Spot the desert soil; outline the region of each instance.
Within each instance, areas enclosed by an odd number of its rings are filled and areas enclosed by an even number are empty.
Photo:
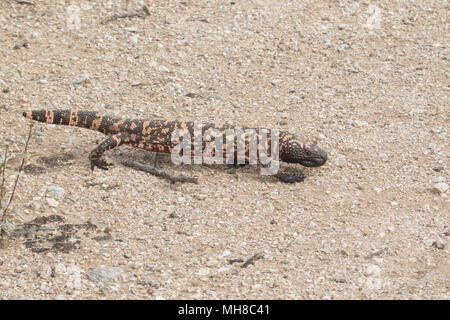
[[[8,215],[10,235],[0,248],[0,298],[5,299],[248,299],[449,299],[450,276],[449,155],[449,96],[448,3],[444,1],[247,1],[129,1],[128,8],[120,1],[5,1],[0,1],[0,150],[2,155],[8,142],[11,156],[6,173],[6,190],[11,191],[30,121],[22,117],[22,111],[43,108],[93,110],[115,116],[132,118],[196,120],[288,130],[302,139],[315,139],[330,157],[324,167],[306,168],[299,165],[283,165],[283,169],[301,171],[308,177],[303,183],[285,184],[250,167],[232,169],[220,166],[174,166],[166,156],[160,162],[166,172],[199,177],[199,184],[169,184],[166,180],[120,165],[121,158],[151,162],[152,153],[123,146],[106,154],[106,159],[116,165],[108,171],[90,171],[87,154],[105,137],[100,133],[83,129],[35,123],[26,164]],[[126,12],[139,14],[131,18],[105,19]]]

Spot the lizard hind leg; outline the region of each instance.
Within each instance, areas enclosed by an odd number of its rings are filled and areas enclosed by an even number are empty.
[[[89,158],[92,172],[96,166],[97,167],[103,170],[108,170],[108,167],[114,165],[108,162],[101,158],[104,152],[119,146],[130,142],[130,138],[129,134],[125,133],[119,133],[109,137],[100,143],[95,149],[90,152]]]

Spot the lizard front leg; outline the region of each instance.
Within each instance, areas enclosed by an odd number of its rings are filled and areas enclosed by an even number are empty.
[[[100,159],[105,151],[112,149],[121,145],[125,143],[130,143],[130,138],[129,134],[125,133],[118,133],[118,134],[110,136],[101,143],[95,149],[90,152],[89,158],[91,165],[91,170],[94,170],[95,166],[103,170],[108,170],[108,167],[113,165],[111,163],[107,163],[104,159]]]

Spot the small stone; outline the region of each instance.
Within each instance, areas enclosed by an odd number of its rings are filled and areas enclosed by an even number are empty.
[[[66,273],[66,266],[62,263],[58,263],[55,267],[54,271],[55,275],[61,275]]]
[[[414,18],[406,17],[402,19],[402,22],[406,25],[413,25],[414,23]]]
[[[393,201],[389,204],[391,204],[391,206],[398,206],[398,202],[397,201]]]
[[[444,182],[440,182],[438,183],[437,183],[433,185],[434,189],[438,191],[441,194],[445,193],[449,188],[448,184],[447,184]]]
[[[345,91],[344,87],[340,85],[338,85],[333,88],[337,91],[336,92],[340,93],[344,93]]]
[[[132,43],[137,44],[139,40],[139,35],[137,34],[133,34],[130,38],[130,39]]]
[[[446,179],[444,178],[446,177],[440,176],[438,178],[437,176],[434,180],[433,178],[433,182],[439,183],[441,182],[445,182]]]
[[[46,200],[47,204],[51,207],[55,207],[54,208],[59,206],[59,202],[56,200],[52,198],[46,198]]]
[[[73,195],[69,196],[69,199],[74,202],[75,202],[79,201],[80,197],[77,195]]]
[[[434,241],[433,240],[432,246],[438,249],[443,249],[445,247],[445,243],[446,244],[444,240],[438,236]]]
[[[71,266],[67,268],[66,276],[67,274],[67,281],[66,285],[69,289],[76,290],[81,288],[81,269],[75,266]]]
[[[138,30],[136,27],[125,27],[124,29],[127,31],[135,33],[139,31]]]
[[[354,120],[352,124],[354,127],[358,127],[359,128],[365,126],[369,125],[368,124],[368,122],[363,120],[355,119],[357,120]]]
[[[374,191],[378,194],[381,193],[382,189],[378,187],[373,187]]]
[[[89,79],[89,74],[82,74],[78,76],[72,81],[73,86],[74,85],[81,84],[88,81]]]
[[[205,200],[207,198],[207,194],[205,194],[199,193],[201,194],[197,194],[195,197],[199,200]]]
[[[39,277],[42,279],[49,279],[52,275],[52,270],[50,266],[46,265],[43,265],[38,271]]]
[[[62,188],[58,186],[54,185],[55,186],[51,186],[47,187],[47,194],[49,194],[53,197],[59,199],[63,198],[65,193],[65,190]]]
[[[379,153],[379,157],[380,157],[382,161],[387,161],[388,159],[387,155],[384,153]]]
[[[202,276],[208,275],[210,272],[211,271],[207,268],[204,268],[200,269],[197,273],[197,275]]]
[[[275,86],[276,85],[280,83],[281,83],[282,80],[280,79],[272,79],[270,82],[271,84]]]
[[[381,273],[381,268],[376,265],[370,265],[368,266],[367,267],[365,273],[366,276],[375,277],[379,276]]]
[[[231,251],[229,250],[224,250],[222,254],[221,253],[221,257],[226,257],[230,255],[231,253]]]
[[[156,67],[157,70],[161,72],[164,72],[169,73],[170,71],[168,68],[162,65],[160,65]]]
[[[359,3],[355,1],[356,2],[351,3],[349,7],[352,11],[356,10],[359,6]]]
[[[103,265],[101,266],[90,270],[88,274],[90,279],[97,282],[106,282],[115,280],[120,277],[123,273],[122,269],[118,267],[106,266]]]

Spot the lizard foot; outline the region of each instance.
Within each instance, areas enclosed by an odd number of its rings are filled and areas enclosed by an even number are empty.
[[[287,183],[294,183],[301,182],[305,180],[306,176],[302,174],[290,173],[282,172],[278,172],[278,173],[274,175],[281,181]]]
[[[107,163],[105,160],[101,159],[94,159],[96,160],[91,160],[91,170],[93,171],[95,167],[97,167],[103,170],[108,170],[110,166],[114,166],[113,165],[112,163]]]

